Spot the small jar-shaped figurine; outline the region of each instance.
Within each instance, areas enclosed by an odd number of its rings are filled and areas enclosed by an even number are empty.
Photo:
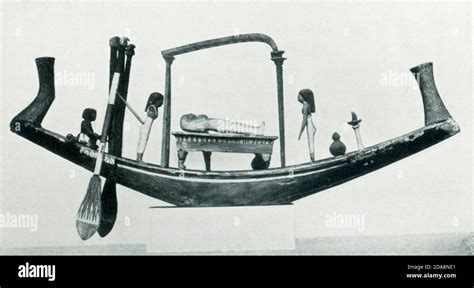
[[[337,132],[333,132],[335,133],[332,136],[333,142],[330,146],[329,150],[332,155],[335,156],[339,156],[344,155],[346,151],[346,147],[344,143],[340,141],[340,136]]]

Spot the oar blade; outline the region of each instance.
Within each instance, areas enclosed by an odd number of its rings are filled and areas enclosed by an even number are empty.
[[[100,196],[101,192],[101,178],[97,175],[93,175],[90,180],[85,197],[81,204],[76,216],[76,228],[80,238],[83,240],[86,240],[93,236],[98,229],[99,225],[101,210]]]
[[[117,213],[117,205],[116,184],[113,180],[107,179],[104,186],[101,196],[101,214],[100,221],[98,229],[98,233],[102,238],[109,234],[113,227],[116,221]]]

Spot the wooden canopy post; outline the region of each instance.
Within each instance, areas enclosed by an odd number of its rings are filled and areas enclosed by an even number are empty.
[[[279,128],[280,150],[280,155],[281,167],[286,167],[285,154],[285,133],[284,112],[284,108],[283,85],[283,70],[282,66],[285,59],[287,58],[282,57],[284,51],[271,51],[271,60],[275,62],[276,68],[277,88],[278,106]]]
[[[169,167],[170,136],[171,114],[171,67],[172,63],[175,58],[172,56],[164,56],[166,63],[165,87],[164,104],[163,124],[162,133],[162,141],[161,166],[165,167]]]
[[[164,103],[161,162],[161,166],[169,167],[170,132],[171,114],[171,65],[175,56],[221,46],[240,43],[257,42],[265,43],[270,46],[272,50],[271,55],[271,60],[276,64],[277,82],[278,108],[279,122],[280,154],[281,166],[285,168],[285,155],[284,110],[283,87],[283,74],[282,66],[285,59],[281,56],[285,51],[280,51],[272,38],[264,34],[256,33],[244,34],[218,38],[193,43],[161,51],[161,53],[166,62],[166,71]]]

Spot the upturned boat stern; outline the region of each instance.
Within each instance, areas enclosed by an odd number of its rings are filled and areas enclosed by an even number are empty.
[[[433,63],[429,62],[421,64],[410,69],[417,81],[422,97],[424,112],[425,126],[430,126],[430,125],[446,121],[448,125],[442,126],[449,130],[449,136],[452,136],[460,132],[459,126],[454,120],[445,106],[440,96],[435,83],[433,69]]]

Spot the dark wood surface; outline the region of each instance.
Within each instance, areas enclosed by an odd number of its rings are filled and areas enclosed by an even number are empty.
[[[454,120],[450,119],[419,129],[407,134],[358,151],[354,151],[341,156],[319,160],[314,162],[280,168],[273,168],[257,171],[212,171],[182,170],[174,168],[167,168],[152,164],[143,164],[131,159],[121,158],[106,154],[101,173],[102,177],[109,177],[115,166],[117,183],[147,195],[178,206],[229,206],[252,205],[286,204],[351,180],[381,168],[425,149],[458,133],[459,128]],[[92,171],[95,163],[96,151],[84,145],[67,141],[65,137],[45,129],[26,125],[18,134],[54,153],[87,169]]]
[[[162,133],[161,161],[161,165],[164,167],[168,167],[169,165],[170,142],[171,116],[171,65],[174,59],[172,56],[168,58],[165,58],[166,60],[165,88],[163,116]]]
[[[126,104],[117,97],[114,105],[113,118],[111,129],[109,137],[109,152],[115,155],[120,157],[122,155],[123,137],[123,128],[125,113]],[[118,92],[124,100],[127,100],[129,83],[131,68],[132,58],[134,54],[134,46],[129,50],[125,51],[125,46],[120,48],[124,50],[120,53],[126,54],[126,59],[121,57],[117,61],[126,61],[124,64],[124,70],[120,77],[118,89],[117,93]]]
[[[183,170],[144,163],[108,154],[104,154],[104,161],[99,175],[108,178],[115,169],[117,183],[147,195],[178,206],[228,206],[286,204],[346,182],[372,172],[430,147],[460,132],[458,124],[447,113],[437,114],[442,110],[434,107],[425,107],[425,119],[437,119],[436,122],[406,134],[357,151],[338,156],[298,165],[254,171],[207,171]],[[34,101],[10,122],[11,131],[48,150],[57,155],[93,172],[97,155],[97,151],[75,141],[73,137],[66,137],[40,127],[42,118],[47,112],[54,98],[54,88],[43,87]],[[418,73],[427,73],[420,87],[424,105],[443,105],[441,101],[430,99],[439,97],[434,86],[434,81],[427,79],[432,77],[432,68],[420,64]],[[47,71],[52,71],[52,61],[46,63],[51,66]],[[40,75],[40,80],[45,78]]]

